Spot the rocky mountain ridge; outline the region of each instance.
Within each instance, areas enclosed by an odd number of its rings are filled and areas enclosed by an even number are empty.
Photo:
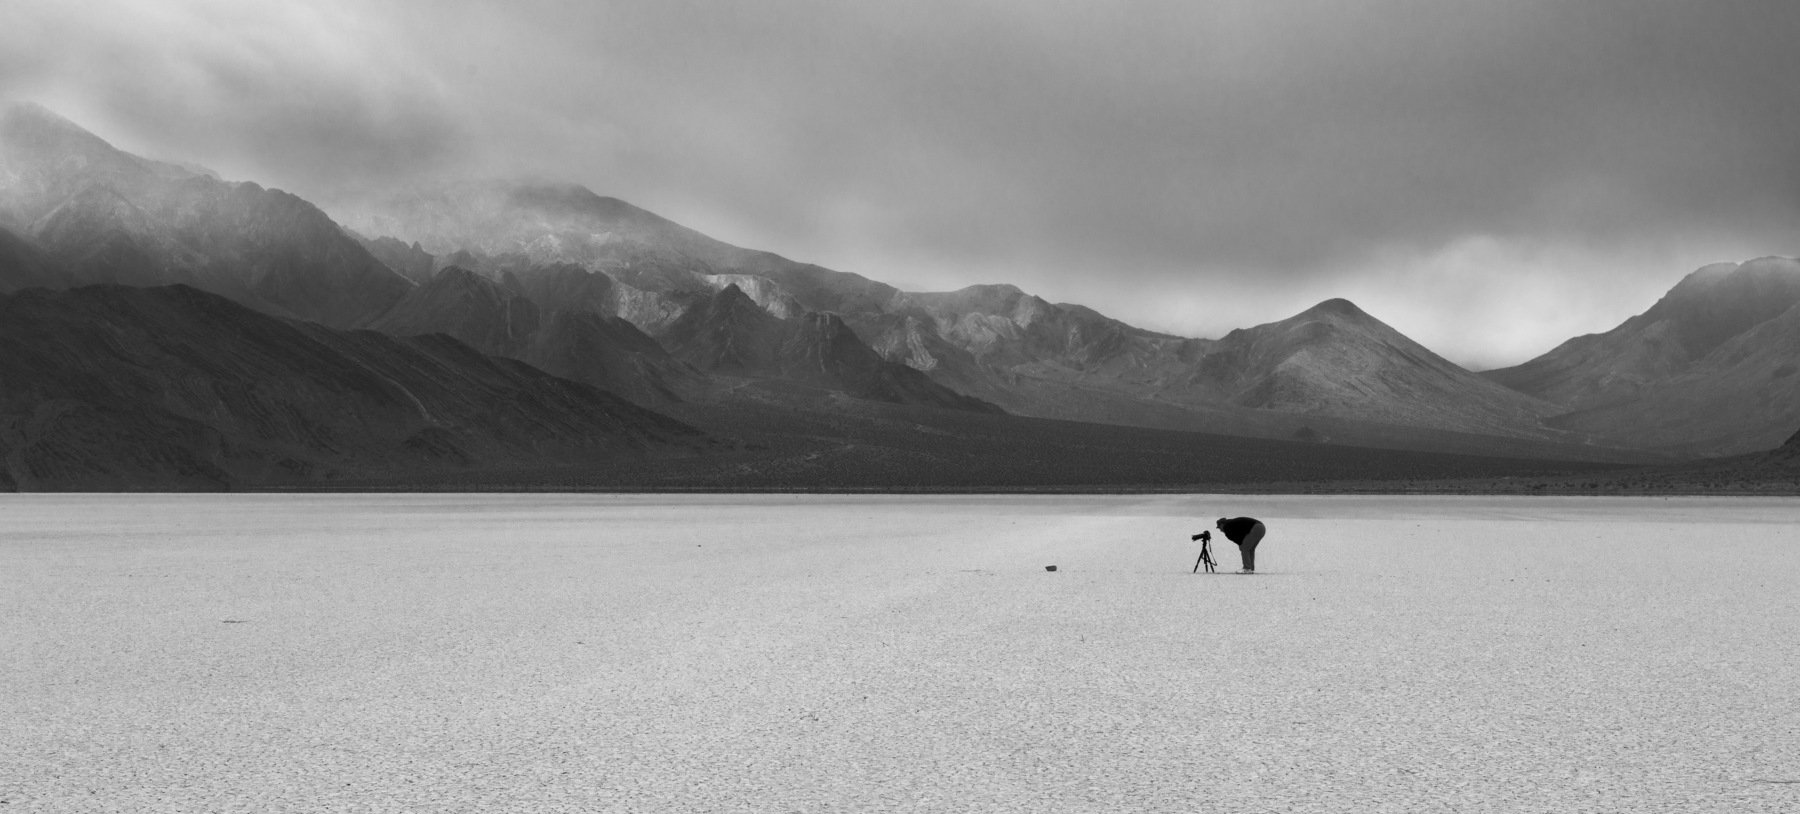
[[[1688,454],[1735,451],[1743,443],[1694,424],[1638,434],[1571,416],[1609,398],[1632,401],[1640,391],[1654,390],[1739,332],[1774,315],[1791,290],[1790,276],[1761,269],[1777,260],[1754,261],[1735,278],[1727,265],[1696,273],[1633,325],[1609,338],[1577,339],[1538,362],[1477,375],[1443,359],[1343,300],[1327,301],[1295,317],[1206,340],[1144,331],[1077,305],[1051,303],[1008,285],[980,285],[953,292],[907,292],[864,278],[725,244],[637,208],[575,187],[490,182],[482,186],[478,216],[443,214],[467,209],[446,192],[418,194],[385,223],[410,226],[451,249],[456,230],[477,222],[480,239],[459,248],[501,275],[509,262],[554,262],[575,265],[614,280],[613,311],[654,335],[710,294],[733,284],[774,315],[792,316],[796,310],[835,313],[885,359],[917,369],[944,386],[1023,415],[1282,437],[1322,437],[1346,443],[1442,443],[1443,437],[1410,441],[1396,427],[1533,443],[1659,448]],[[1771,408],[1770,424],[1800,420]],[[1677,410],[1681,400],[1665,396],[1666,409]],[[1558,360],[1577,356],[1589,360],[1578,366]]]
[[[0,228],[29,241],[55,266],[54,282],[63,287],[97,283],[149,286],[183,283],[226,296],[270,313],[343,328],[359,326],[390,308],[413,284],[374,257],[318,208],[296,196],[249,182],[229,183],[187,168],[132,156],[38,105],[17,104],[0,107]],[[41,269],[31,276],[17,271],[0,274],[0,284],[11,290],[30,282],[45,283]]]
[[[770,378],[817,385],[861,399],[983,412],[999,412],[998,408],[933,381],[922,371],[881,358],[835,313],[811,311],[789,319],[779,316],[730,283],[715,295],[687,311],[657,336],[675,355],[704,371],[717,374]]]
[[[342,227],[314,205],[289,194],[123,153],[39,107],[0,110],[0,292],[106,283],[194,286],[279,318],[376,331],[409,346],[447,342],[504,369],[516,364],[713,427],[755,408],[761,437],[779,437],[782,420],[815,434],[861,421],[878,405],[988,415],[999,409],[1018,416],[1309,442],[1534,458],[1633,459],[1638,448],[1701,455],[1772,447],[1797,426],[1793,357],[1800,330],[1795,262],[1773,258],[1697,271],[1639,318],[1512,369],[1476,375],[1436,355],[1346,300],[1329,300],[1290,318],[1208,339],[1149,332],[1075,304],[1050,302],[1010,285],[978,285],[951,292],[908,292],[862,277],[727,244],[632,205],[570,184],[466,182],[370,202]],[[842,418],[801,420],[802,410]],[[341,354],[330,365],[365,364]]]
[[[1740,264],[1714,264],[1691,273],[1646,311],[1603,333],[1574,338],[1545,354],[1520,365],[1483,374],[1491,380],[1550,401],[1557,407],[1546,414],[1546,423],[1620,445],[1657,447],[1689,454],[1738,454],[1767,449],[1788,436],[1800,420],[1800,259],[1767,256]]]
[[[521,273],[520,258],[563,264],[611,281],[605,307],[655,336],[725,286],[734,286],[770,314],[834,313],[884,359],[919,370],[941,385],[1023,415],[1282,437],[1327,437],[1346,443],[1411,444],[1384,428],[1409,428],[1533,443],[1663,449],[1681,454],[1723,454],[1760,444],[1800,418],[1782,406],[1779,316],[1800,298],[1793,260],[1774,258],[1710,267],[1690,275],[1643,315],[1606,334],[1576,338],[1544,357],[1513,368],[1476,374],[1450,363],[1344,300],[1330,300],[1289,319],[1238,330],[1218,339],[1180,337],[1139,329],[1078,305],[1050,303],[1010,285],[979,285],[952,292],[906,292],[865,278],[727,245],[625,203],[566,186],[544,190],[490,183],[480,221],[490,240],[458,250],[502,276]],[[1735,373],[1703,374],[1713,353],[1736,361]],[[432,223],[429,207],[388,222]],[[447,242],[454,229],[439,225],[422,231]],[[554,242],[535,230],[547,222],[562,230]],[[1695,390],[1752,398],[1695,399]],[[509,211],[506,200],[529,202],[522,213]],[[439,196],[437,209],[457,207]],[[1773,361],[1745,363],[1746,354]]]
[[[1538,420],[1551,406],[1460,369],[1377,322],[1336,335],[1337,323],[1301,316],[1213,341],[1141,330],[1078,305],[1051,303],[1009,285],[979,285],[952,292],[907,292],[862,277],[727,245],[635,207],[576,187],[489,182],[404,195],[350,219],[362,229],[401,229],[395,238],[452,254],[495,279],[525,279],[557,266],[581,269],[610,281],[587,301],[659,338],[690,309],[702,307],[724,286],[733,286],[772,315],[787,319],[806,312],[834,314],[882,358],[923,372],[939,385],[1023,415],[1282,437],[1319,432],[1312,424],[1335,422],[1331,437],[1354,443],[1409,443],[1392,426],[1559,444],[1588,440]],[[1360,342],[1354,354],[1340,347],[1332,364],[1325,346],[1339,340]],[[1273,340],[1290,325],[1310,324],[1314,333]]]
[[[1485,372],[1485,376],[1508,387],[1548,399],[1573,411],[1628,400],[1647,386],[1685,370],[1730,339],[1782,314],[1800,301],[1800,261],[1769,256],[1741,264],[1723,263],[1710,265],[1690,273],[1647,310],[1606,332],[1573,338],[1542,355],[1516,366]]]
[[[59,291],[32,289],[0,298],[0,487],[19,489],[223,489],[375,476],[405,477],[433,471],[607,464],[659,455],[693,455],[711,443],[699,430],[597,390],[513,361],[488,357],[442,334],[402,339],[370,331],[345,331],[267,316],[225,298],[181,285],[148,288],[102,285]]]

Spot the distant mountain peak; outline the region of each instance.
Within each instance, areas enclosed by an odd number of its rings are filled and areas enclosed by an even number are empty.
[[[14,103],[0,108],[0,223],[40,245],[59,262],[63,287],[98,282],[156,285],[182,281],[272,313],[346,328],[364,323],[402,297],[411,284],[382,265],[317,208],[298,197],[249,182],[227,183],[175,165],[134,156],[38,104]]]
[[[14,163],[16,169],[33,168],[27,171],[45,174],[79,168],[138,174],[151,172],[152,163],[120,151],[102,138],[36,103],[18,102],[0,107],[0,168]]]
[[[1008,284],[976,284],[949,292],[933,293],[903,293],[898,295],[899,302],[919,304],[935,309],[947,309],[954,312],[959,312],[1011,317],[1022,301],[1030,296],[1016,286]]]
[[[623,215],[634,216],[652,214],[621,199],[601,195],[582,185],[574,183],[527,180],[509,182],[499,181],[489,183],[506,188],[515,199],[528,203],[588,208],[615,217]]]
[[[537,330],[541,317],[540,310],[530,300],[475,272],[455,265],[445,268],[425,283],[412,290],[369,327],[395,335],[416,335],[442,332],[483,351],[505,355],[514,355],[523,341]]]
[[[1800,301],[1800,262],[1792,258],[1764,257],[1738,264],[1712,264],[1689,274],[1648,310],[1633,320],[1646,324],[1668,321],[1691,359],[1697,359],[1733,336],[1780,314]]]
[[[1764,267],[1775,266],[1784,269],[1786,273],[1800,273],[1800,258],[1775,255],[1768,255],[1744,262],[1741,267]]]
[[[1739,263],[1716,263],[1707,265],[1688,274],[1669,291],[1665,298],[1688,296],[1722,286],[1734,286],[1753,285],[1757,280],[1800,278],[1800,259],[1776,256],[1765,256]]]
[[[80,136],[102,141],[99,137],[72,121],[34,101],[0,101],[0,126],[9,131],[16,129],[33,129],[44,132],[54,132],[71,136]]]
[[[1342,298],[1333,298],[1321,302],[1291,317],[1261,326],[1234,330],[1228,336],[1251,332],[1275,330],[1287,333],[1299,340],[1307,342],[1334,341],[1331,337],[1339,329],[1352,329],[1358,333],[1380,335],[1409,344],[1416,343],[1350,301]]]
[[[798,318],[806,329],[817,331],[822,335],[835,339],[842,339],[846,338],[857,341],[855,333],[839,315],[828,312],[807,312]]]
[[[1729,262],[1719,262],[1706,265],[1690,273],[1686,279],[1699,280],[1715,280],[1728,276],[1739,268],[1741,264]]]
[[[979,294],[993,296],[1016,296],[1025,293],[1017,285],[1003,284],[979,284],[971,285],[957,291],[956,293]]]
[[[698,332],[730,333],[734,331],[746,331],[759,334],[775,330],[782,320],[770,314],[739,287],[732,283],[689,309],[667,327],[666,335],[681,336]]]
[[[768,277],[744,274],[713,274],[704,276],[705,282],[719,290],[729,285],[736,288],[774,316],[785,319],[796,317],[806,312],[805,308],[777,283]]]
[[[713,299],[711,307],[721,311],[731,310],[743,307],[759,308],[752,297],[743,290],[736,282],[730,283],[719,289]]]
[[[431,284],[437,287],[448,287],[454,285],[471,285],[486,288],[493,285],[490,281],[473,271],[460,265],[453,264],[445,267],[433,277]]]
[[[1792,279],[1800,279],[1800,259],[1776,256],[1766,256],[1739,263],[1714,263],[1691,272],[1674,286],[1664,298],[1680,298],[1710,291],[1720,286],[1744,286],[1755,285],[1758,281]]]
[[[1768,444],[1792,432],[1795,337],[1800,321],[1800,259],[1765,256],[1739,264],[1717,263],[1690,272],[1648,309],[1604,333],[1576,337],[1523,364],[1483,374],[1496,382],[1557,404],[1565,412],[1551,419],[1556,426],[1620,439],[1634,445],[1692,443],[1713,450],[1741,451],[1750,443]]]
[[[1322,301],[1303,312],[1300,316],[1332,316],[1341,318],[1361,320],[1372,320],[1373,318],[1350,300],[1342,298],[1333,298]]]

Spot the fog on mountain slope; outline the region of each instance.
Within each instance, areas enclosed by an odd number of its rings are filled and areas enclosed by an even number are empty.
[[[651,404],[731,391],[708,383],[725,377],[794,384],[824,406],[830,394],[1056,418],[1344,443],[1534,455],[1548,449],[1611,454],[1588,443],[1717,453],[1780,440],[1800,419],[1788,408],[1781,314],[1795,291],[1793,262],[1773,258],[1695,274],[1648,311],[1608,334],[1574,339],[1537,361],[1477,376],[1445,360],[1345,301],[1328,301],[1291,318],[1206,340],[1141,330],[1078,305],[1051,303],[1009,285],[980,285],[953,292],[905,292],[877,281],[726,244],[616,199],[568,184],[472,181],[396,194],[346,216],[349,232],[296,196],[131,156],[40,107],[11,106],[0,123],[0,290],[103,282],[191,284],[273,314],[407,335],[437,332]]]
[[[1243,364],[1244,351],[1229,343],[1147,332],[1077,305],[1053,304],[1008,285],[973,286],[958,292],[913,293],[863,278],[724,244],[616,200],[572,187],[495,181],[413,192],[375,203],[350,220],[368,230],[391,229],[399,247],[412,240],[428,251],[449,252],[490,276],[520,275],[553,263],[582,267],[611,278],[613,312],[666,341],[672,329],[689,348],[696,341],[692,327],[672,328],[714,292],[733,285],[777,318],[793,318],[797,311],[834,313],[886,359],[922,371],[941,385],[1027,415],[1287,436],[1318,431],[1305,422],[1333,421],[1331,436],[1345,441],[1376,440],[1382,434],[1357,425],[1403,427],[1555,442],[1582,440],[1538,423],[1536,402],[1466,373],[1382,325],[1383,337],[1362,344],[1359,364],[1318,363],[1327,344],[1360,336],[1358,330],[1258,353],[1252,366]],[[727,351],[748,354],[750,341],[740,336]],[[764,360],[741,368],[770,372],[780,367]],[[716,362],[688,359],[703,368]]]
[[[380,314],[405,294],[412,284],[370,255],[316,207],[294,196],[247,182],[229,183],[170,164],[145,160],[116,150],[102,140],[41,107],[21,103],[0,110],[0,227],[31,240],[58,265],[57,282],[64,286],[101,282],[137,285],[184,283],[235,299],[271,313],[316,321],[336,327],[354,327]]]
[[[1555,402],[1559,407],[1548,422],[1619,444],[1663,447],[1691,453],[1732,454],[1766,449],[1787,437],[1800,423],[1800,378],[1794,374],[1800,361],[1800,260],[1769,256],[1739,264],[1717,264],[1692,272],[1645,312],[1604,333],[1578,337],[1525,364],[1484,374],[1493,380]]]

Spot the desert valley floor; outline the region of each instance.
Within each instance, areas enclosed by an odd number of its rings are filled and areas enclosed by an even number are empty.
[[[443,495],[11,496],[0,498],[0,811],[1497,811],[1772,812],[1800,807],[1800,499],[1713,498]],[[1256,576],[1238,576],[1235,546],[1220,544],[1221,574],[1190,574],[1198,549],[1187,536],[1239,513],[1269,522]]]

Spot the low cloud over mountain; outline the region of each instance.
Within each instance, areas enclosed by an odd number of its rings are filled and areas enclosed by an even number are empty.
[[[1017,442],[1070,421],[1330,445],[1601,462],[1744,452],[1773,447],[1800,426],[1792,350],[1800,340],[1800,263],[1776,257],[1697,271],[1644,313],[1605,334],[1575,338],[1538,360],[1477,376],[1344,299],[1329,299],[1284,319],[1201,339],[1142,329],[1077,303],[1055,303],[1004,282],[925,293],[727,243],[625,202],[570,184],[481,180],[420,187],[365,200],[346,228],[298,196],[128,154],[41,107],[12,105],[0,112],[0,290],[43,334],[13,333],[9,439],[14,483],[132,484],[167,476],[189,486],[374,473],[605,461],[582,450],[761,455],[821,455],[818,445],[954,426]],[[258,384],[356,377],[358,367],[469,383],[416,427],[384,412],[408,406],[357,406],[354,385],[306,385],[298,408],[277,395],[204,415],[205,392],[260,392]],[[243,411],[288,415],[319,432],[231,417]],[[275,336],[300,343],[314,370],[266,346]],[[72,354],[68,380],[53,375],[57,354]],[[514,416],[494,398],[515,399],[532,417]],[[321,412],[343,391],[342,416]],[[196,387],[202,402],[165,394]]]

